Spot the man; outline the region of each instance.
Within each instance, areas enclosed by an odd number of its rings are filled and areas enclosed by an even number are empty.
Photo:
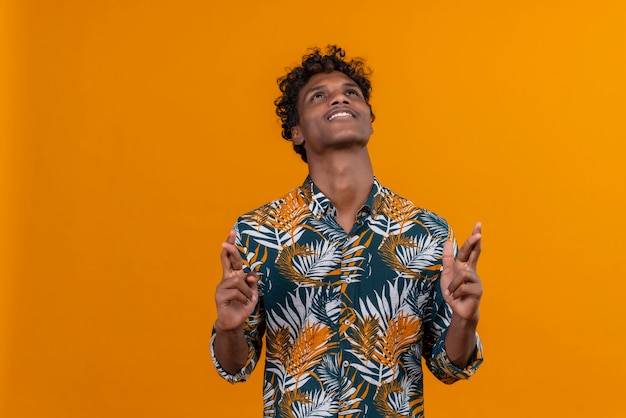
[[[482,288],[475,269],[481,249],[481,225],[477,224],[455,259],[455,241],[447,222],[435,214],[416,206],[379,184],[374,175],[367,148],[374,118],[369,102],[371,86],[361,60],[346,61],[343,49],[330,45],[325,53],[316,49],[278,82],[283,95],[276,100],[277,113],[282,119],[283,137],[292,141],[294,148],[308,165],[309,175],[302,186],[282,197],[240,217],[227,239],[220,254],[224,275],[216,290],[217,319],[213,331],[211,351],[217,371],[230,382],[245,381],[255,367],[261,353],[262,337],[266,336],[264,417],[332,416],[359,417],[423,416],[422,356],[431,372],[446,384],[471,376],[483,360],[481,345],[476,332]]]

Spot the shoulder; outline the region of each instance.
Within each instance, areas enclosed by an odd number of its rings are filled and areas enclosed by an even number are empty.
[[[420,224],[427,230],[429,234],[436,238],[447,239],[452,233],[450,227],[445,218],[430,210],[416,204],[411,200],[401,196],[385,186],[379,185],[379,191],[380,207],[384,212],[391,213],[396,213],[400,212],[414,221]]]
[[[298,187],[291,190],[279,198],[270,201],[260,206],[241,215],[238,221],[240,222],[247,219],[253,218],[279,210],[286,207],[302,206],[306,204],[305,201],[302,189]]]

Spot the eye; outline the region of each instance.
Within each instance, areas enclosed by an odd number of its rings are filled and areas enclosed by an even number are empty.
[[[312,94],[310,100],[312,101],[324,98],[326,96],[323,93],[319,92]]]
[[[359,92],[357,90],[353,89],[348,89],[350,90],[347,90],[345,94],[349,96],[350,95],[352,95],[359,96]]]

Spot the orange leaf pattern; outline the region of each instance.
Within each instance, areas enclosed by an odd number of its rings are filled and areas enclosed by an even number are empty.
[[[344,417],[348,418],[405,417],[424,417],[422,360],[437,378],[447,383],[470,377],[482,362],[482,347],[479,339],[473,361],[465,370],[457,369],[447,358],[444,342],[445,332],[450,322],[451,312],[440,291],[439,282],[443,244],[453,234],[445,220],[397,195],[374,180],[371,194],[359,212],[352,230],[347,233],[335,221],[336,209],[308,177],[301,187],[293,190],[284,197],[243,215],[236,223],[237,244],[247,269],[263,273],[260,282],[260,301],[243,328],[251,350],[246,366],[236,376],[225,372],[213,357],[218,373],[231,382],[245,381],[256,366],[261,355],[263,335],[266,341],[264,400],[264,417]]]

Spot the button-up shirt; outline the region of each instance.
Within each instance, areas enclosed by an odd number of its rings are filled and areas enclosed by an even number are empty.
[[[303,185],[284,196],[240,217],[235,225],[237,245],[244,261],[245,270],[259,273],[259,302],[243,328],[249,347],[249,358],[241,371],[233,376],[223,370],[215,358],[211,344],[213,361],[220,375],[231,382],[245,381],[255,367],[261,354],[263,335],[266,340],[264,395],[264,417],[355,417],[423,416],[423,361],[438,380],[449,383],[470,377],[482,362],[482,347],[479,339],[472,359],[465,369],[457,368],[447,357],[444,341],[452,311],[443,298],[439,283],[444,242],[454,237],[446,221],[432,212],[418,207],[384,187],[374,178],[371,194],[358,213],[352,228],[347,234],[336,221],[336,208],[308,177]]]

